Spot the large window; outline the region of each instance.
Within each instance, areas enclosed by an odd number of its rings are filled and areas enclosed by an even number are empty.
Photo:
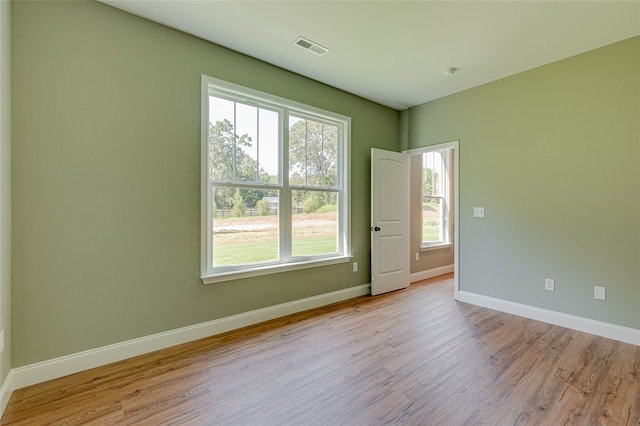
[[[203,75],[203,237],[202,276],[205,283],[290,269],[348,261],[349,253],[348,155],[350,124],[349,118],[211,78]]]
[[[452,153],[452,149],[447,149],[422,153],[422,247],[432,247],[451,243],[452,228],[451,211],[451,187],[450,182],[451,174],[450,169]]]

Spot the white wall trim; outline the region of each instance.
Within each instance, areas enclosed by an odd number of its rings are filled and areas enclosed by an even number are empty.
[[[14,375],[12,370],[10,370],[1,387],[0,388],[0,416],[2,416],[11,396],[12,391],[14,390],[13,383],[13,377]]]
[[[410,282],[415,282],[435,277],[454,272],[454,264],[449,264],[451,265],[447,265],[426,270],[410,274]]]
[[[464,291],[459,291],[459,301],[460,301],[496,310],[503,312],[560,326],[640,346],[640,330],[595,320],[550,310],[477,294]]]
[[[13,390],[61,377],[147,353],[244,327],[291,314],[370,294],[370,283],[281,304],[194,325],[176,329],[89,350],[13,369],[9,373],[0,390],[0,415],[2,415]]]

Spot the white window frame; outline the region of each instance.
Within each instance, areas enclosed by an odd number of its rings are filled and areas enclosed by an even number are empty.
[[[350,138],[351,118],[345,116],[207,76],[202,74],[201,83],[201,257],[201,280],[206,284],[287,271],[343,263],[351,260],[350,211]],[[303,186],[289,185],[288,152],[288,115],[292,114],[314,120],[340,124],[339,129],[341,142],[338,169],[338,209],[337,216],[338,238],[338,252],[333,254],[301,257],[292,257],[290,252],[280,250],[280,257],[277,261],[231,267],[212,267],[212,211],[211,186],[214,182],[209,180],[208,163],[209,95],[228,97],[236,101],[265,107],[280,112],[280,132],[278,184],[262,184],[251,182],[246,186],[271,188],[280,190],[280,206],[291,206],[290,190],[305,190],[310,188]],[[279,238],[291,239],[291,215],[287,208],[281,208],[279,218]],[[323,188],[315,187],[310,190],[323,190]]]
[[[442,149],[436,149],[424,151],[421,155],[422,158],[427,153],[446,151],[445,168],[446,172],[443,177],[443,196],[432,196],[428,198],[439,198],[441,201],[441,228],[440,233],[444,236],[442,240],[430,242],[425,242],[422,235],[423,223],[422,205],[424,196],[422,186],[424,183],[422,176],[424,164],[421,160],[421,182],[420,195],[421,217],[420,221],[421,237],[420,236],[421,251],[425,251],[452,246],[453,226],[453,209],[451,209],[451,201],[453,198],[451,181],[452,177],[451,166],[453,162],[454,148],[447,147]]]

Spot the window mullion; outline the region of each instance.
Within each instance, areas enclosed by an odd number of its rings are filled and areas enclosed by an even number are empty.
[[[304,186],[308,186],[308,120],[305,119],[305,131],[304,152]]]
[[[236,161],[237,157],[237,104],[238,103],[234,102],[233,107],[233,133],[232,138],[233,138],[232,161],[232,172],[231,176],[233,181],[236,181],[237,177],[237,165]]]
[[[206,211],[207,217],[207,225],[206,229],[207,233],[206,238],[206,251],[208,270],[210,271],[213,259],[213,230],[212,226],[213,216],[213,203],[215,203],[215,200],[213,192],[214,184],[210,181],[208,181],[207,190],[207,207]]]
[[[292,200],[289,179],[289,111],[285,110],[282,115],[282,130],[281,134],[282,140],[282,145],[281,164],[282,170],[281,174],[282,178],[282,188],[280,192],[279,209],[279,258],[281,262],[287,262],[291,258],[292,248],[291,250],[292,230],[291,222],[292,220]]]
[[[255,181],[260,182],[260,139],[260,112],[261,110],[258,106],[256,109],[256,160]]]

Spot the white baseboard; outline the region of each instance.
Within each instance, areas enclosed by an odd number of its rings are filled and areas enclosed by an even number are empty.
[[[572,329],[640,346],[640,330],[608,323],[536,307],[477,294],[464,291],[459,291],[459,301],[468,303],[523,317]]]
[[[415,282],[427,279],[454,272],[454,266],[452,263],[451,265],[447,265],[426,270],[410,274],[410,282]]]
[[[13,390],[50,380],[136,356],[255,324],[287,315],[370,294],[370,284],[358,286],[277,305],[223,318],[126,341],[12,369],[0,389],[0,416],[2,415]]]
[[[11,396],[11,394],[14,388],[13,385],[13,372],[14,371],[10,370],[1,387],[0,388],[0,416],[3,414]]]

